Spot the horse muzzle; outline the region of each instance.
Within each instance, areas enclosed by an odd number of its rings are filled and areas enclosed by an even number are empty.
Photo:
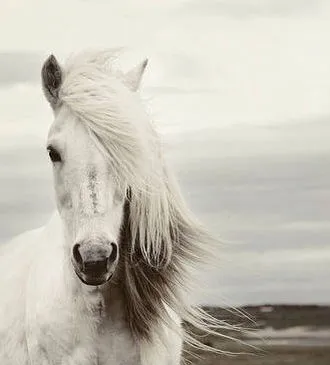
[[[101,285],[107,282],[112,276],[117,266],[119,255],[118,245],[114,242],[95,240],[88,241],[82,241],[75,244],[72,251],[72,261],[74,269],[77,275],[82,282],[88,285],[95,286]]]

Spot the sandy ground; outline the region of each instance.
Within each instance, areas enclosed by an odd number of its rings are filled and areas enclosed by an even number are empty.
[[[288,364],[293,365],[330,365],[330,346],[326,347],[303,347],[273,346],[264,348],[265,354],[226,356],[228,355],[201,355],[202,357],[198,360],[190,356],[187,357],[191,362],[191,364],[198,365],[284,365]],[[185,364],[189,364],[188,360]]]

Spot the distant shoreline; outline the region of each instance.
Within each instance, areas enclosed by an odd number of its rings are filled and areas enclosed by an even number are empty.
[[[242,325],[246,328],[250,328],[256,330],[267,328],[272,328],[276,330],[281,330],[294,327],[301,327],[313,329],[330,328],[330,306],[320,305],[303,305],[297,304],[293,305],[275,304],[265,304],[263,305],[253,306],[249,305],[235,308],[225,307],[227,308],[208,306],[203,308],[210,314],[231,324],[237,324]]]

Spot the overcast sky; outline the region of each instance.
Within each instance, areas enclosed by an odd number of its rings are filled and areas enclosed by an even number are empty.
[[[177,172],[185,195],[194,211],[213,232],[229,243],[224,250],[226,262],[206,278],[213,290],[200,300],[215,303],[306,302],[329,303],[330,257],[330,142],[330,3],[326,0],[144,0],[139,1],[73,0],[39,1],[1,0],[0,9],[0,239],[5,240],[18,233],[45,223],[54,209],[51,170],[44,147],[52,115],[41,93],[39,75],[42,61],[51,51],[61,60],[72,52],[87,47],[108,47],[125,46],[131,48],[122,64],[127,68],[147,55],[149,63],[142,91],[163,136],[168,158]]]

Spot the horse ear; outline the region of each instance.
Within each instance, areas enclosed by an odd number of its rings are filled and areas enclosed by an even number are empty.
[[[125,85],[132,91],[136,91],[139,89],[140,83],[146,67],[148,63],[148,59],[145,59],[145,60],[123,75]]]
[[[61,67],[54,55],[50,55],[44,63],[41,71],[42,81],[43,90],[46,98],[51,105],[53,109],[58,105],[59,101],[59,91],[62,84],[63,74]]]

